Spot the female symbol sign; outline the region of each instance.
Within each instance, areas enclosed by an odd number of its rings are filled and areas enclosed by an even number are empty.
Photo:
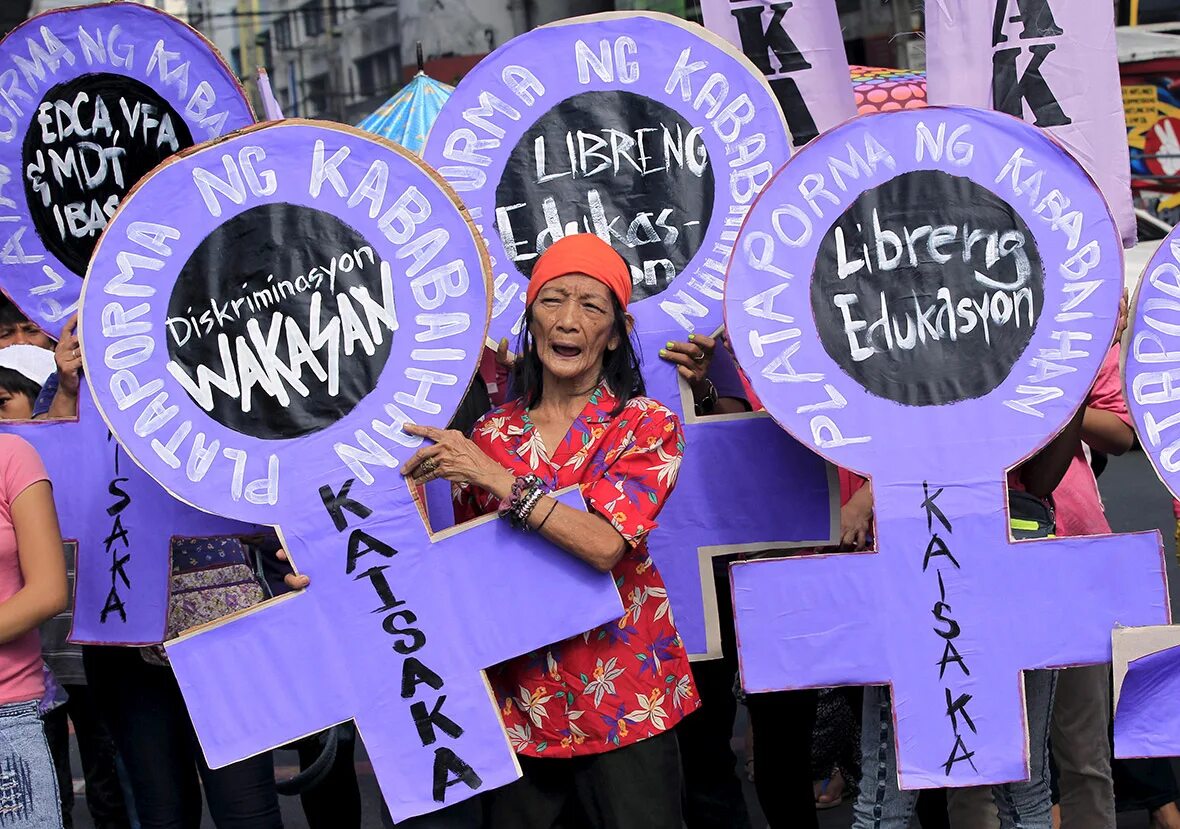
[[[488,315],[487,256],[451,191],[426,166],[395,146],[351,129],[289,119],[208,144],[158,167],[130,194],[99,243],[85,286],[81,327],[87,376],[103,415],[130,456],[176,496],[216,514],[277,526],[294,563],[313,580],[311,588],[169,643],[168,650],[208,761],[217,767],[349,719],[356,719],[393,816],[399,820],[511,781],[520,775],[480,669],[619,617],[623,609],[613,582],[534,536],[527,537],[491,517],[472,529],[431,536],[399,467],[420,441],[402,431],[409,421],[444,427],[464,395],[484,343]],[[520,605],[520,578],[543,585],[552,602]]]
[[[740,53],[703,28],[663,14],[627,13],[573,18],[526,33],[503,45],[466,76],[444,107],[429,136],[423,156],[456,188],[484,233],[496,268],[491,335],[496,341],[519,333],[528,278],[537,256],[554,241],[574,232],[593,232],[612,245],[630,265],[634,292],[631,305],[648,394],[676,411],[684,422],[687,446],[676,495],[661,514],[661,532],[652,537],[650,550],[664,577],[678,628],[692,656],[721,657],[721,621],[716,610],[713,557],[736,552],[823,543],[835,532],[826,465],[759,413],[697,419],[689,392],[673,366],[657,357],[664,344],[695,332],[712,336],[721,326],[723,278],[740,225],[756,195],[790,154],[783,115],[762,73]],[[775,511],[762,508],[763,493],[790,487],[796,497]]]
[[[254,122],[252,112],[236,77],[209,42],[180,20],[138,3],[117,2],[43,13],[15,29],[0,44],[0,73],[6,89],[0,100],[0,263],[6,268],[5,286],[19,306],[46,330],[56,333],[76,309],[82,277],[100,234],[126,192],[138,179],[171,154]]]
[[[744,685],[749,691],[847,684],[892,684],[902,788],[978,785],[1028,778],[1022,670],[1108,661],[1114,624],[1142,624],[1168,615],[1161,552],[1155,534],[1011,544],[1007,531],[1005,471],[1036,452],[1069,420],[1089,389],[1111,341],[1122,281],[1120,238],[1099,192],[1077,163],[1041,132],[1007,116],[964,109],[933,108],[857,118],[816,140],[793,158],[761,195],[742,230],[726,290],[726,317],[737,356],[766,407],[783,427],[836,463],[873,477],[879,552],[740,564],[732,572]],[[1056,621],[1068,607],[1070,626]]]

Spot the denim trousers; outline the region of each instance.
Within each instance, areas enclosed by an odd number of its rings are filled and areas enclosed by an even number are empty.
[[[38,713],[38,700],[0,705],[0,826],[16,829],[59,829],[62,825],[61,808],[55,769],[42,723]]]
[[[901,791],[898,782],[892,712],[888,691],[885,687],[875,686],[865,689],[864,714],[862,733],[862,773],[859,793],[855,804],[853,829],[908,829],[919,791]],[[993,786],[992,793],[1002,829],[1052,829],[1048,733],[1056,679],[1056,671],[1032,671],[1025,674],[1026,701],[1030,736],[1030,781]]]

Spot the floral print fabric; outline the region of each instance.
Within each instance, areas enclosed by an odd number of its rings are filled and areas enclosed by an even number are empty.
[[[567,757],[605,752],[662,733],[699,706],[686,653],[673,622],[665,586],[647,551],[645,538],[657,525],[656,518],[675,483],[685,444],[677,416],[654,400],[640,397],[628,401],[620,415],[610,416],[618,401],[605,385],[600,384],[556,451],[550,456],[521,401],[510,402],[490,412],[476,424],[471,438],[485,453],[518,475],[535,473],[554,490],[578,484],[588,507],[608,520],[627,541],[627,550],[612,571],[626,610],[620,620],[502,664],[488,671],[511,743],[518,753],[532,756]],[[459,520],[494,511],[500,504],[491,494],[473,487],[455,488]]]

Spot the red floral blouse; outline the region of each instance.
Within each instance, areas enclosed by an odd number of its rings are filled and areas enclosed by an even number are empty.
[[[627,541],[627,550],[612,571],[626,608],[625,615],[613,623],[496,666],[489,673],[511,743],[518,753],[532,756],[568,757],[606,752],[664,732],[699,706],[686,653],[673,622],[664,583],[647,551],[645,536],[657,526],[655,519],[675,483],[684,448],[683,433],[676,415],[655,401],[644,397],[631,399],[619,415],[610,416],[618,401],[605,385],[600,384],[556,451],[549,455],[522,402],[512,401],[491,411],[476,424],[471,438],[486,454],[520,476],[532,472],[554,489],[578,484],[588,507],[606,518]],[[498,509],[498,499],[474,487],[456,488],[458,518],[463,520]]]

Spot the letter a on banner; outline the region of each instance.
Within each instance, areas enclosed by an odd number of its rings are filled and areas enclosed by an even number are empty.
[[[801,147],[819,134],[856,115],[854,98],[848,83],[849,69],[834,0],[810,2],[763,0],[702,0],[701,6],[705,26],[742,50],[767,79],[782,109],[795,147]]]
[[[939,0],[927,4],[926,29],[929,102],[933,105],[957,104],[996,109],[1044,129],[1066,146],[1099,185],[1117,223],[1125,248],[1137,240],[1130,191],[1130,174],[1112,8],[1107,0]]]

